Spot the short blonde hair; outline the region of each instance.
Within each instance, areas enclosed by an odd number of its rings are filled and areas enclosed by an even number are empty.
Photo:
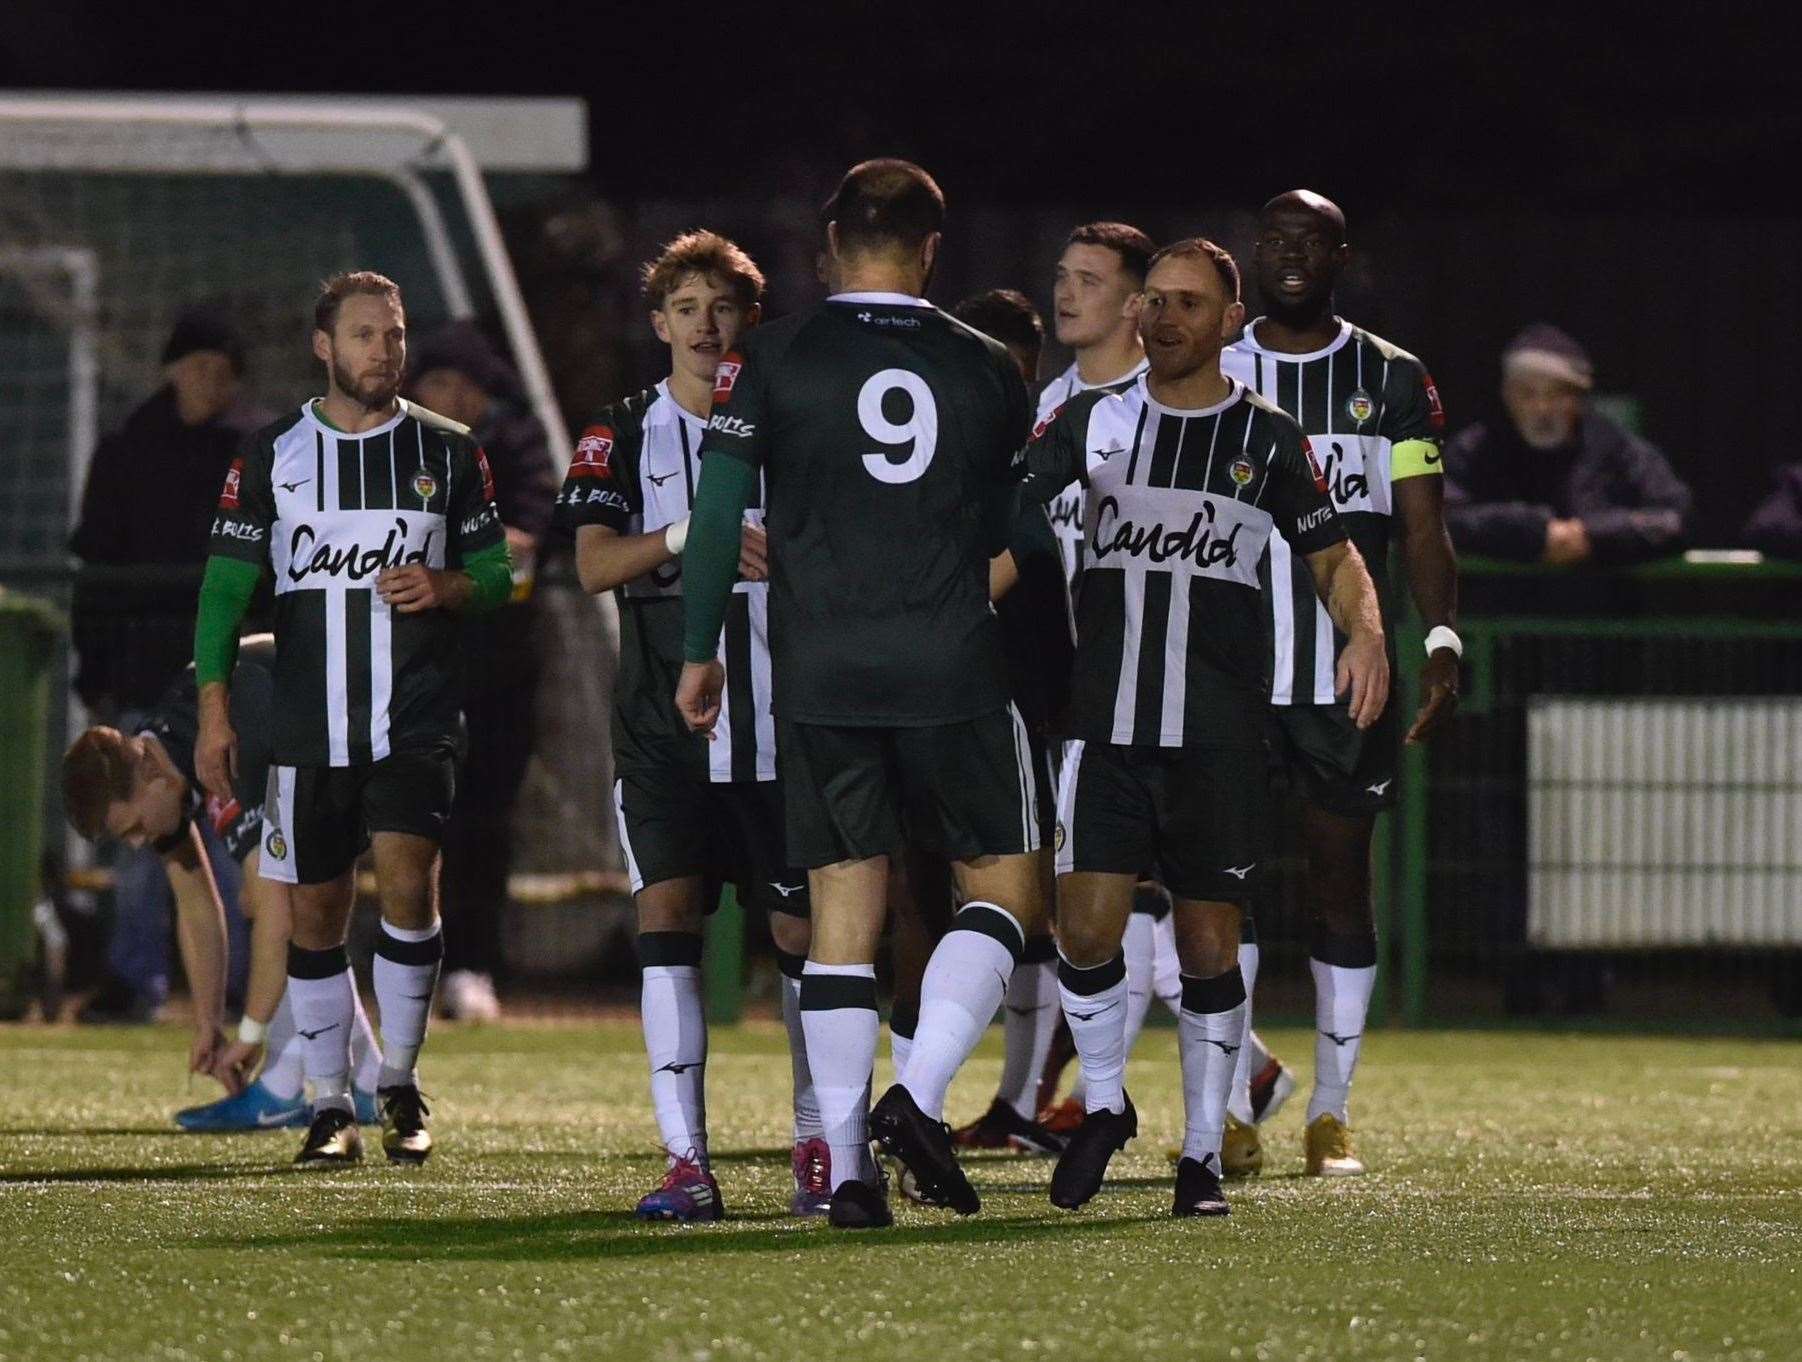
[[[665,244],[656,258],[645,265],[642,272],[643,297],[652,310],[661,308],[670,294],[692,275],[710,276],[724,282],[747,309],[761,301],[765,287],[765,277],[749,255],[734,242],[717,233],[703,229],[686,233]]]

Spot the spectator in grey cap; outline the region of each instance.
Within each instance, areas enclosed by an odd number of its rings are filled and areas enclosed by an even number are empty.
[[[1508,421],[1493,427],[1478,423],[1461,432],[1446,448],[1446,521],[1459,552],[1564,567],[1632,563],[1675,553],[1683,547],[1693,495],[1658,449],[1593,408],[1587,399],[1595,381],[1590,358],[1579,343],[1557,327],[1540,323],[1521,332],[1504,351],[1502,395]]]

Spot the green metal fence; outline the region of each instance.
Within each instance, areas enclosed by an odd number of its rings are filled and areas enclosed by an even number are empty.
[[[1802,566],[1758,562],[1755,555],[1697,555],[1624,570],[1573,575],[1472,559],[1461,564],[1466,585],[1464,694],[1455,725],[1430,746],[1404,749],[1399,810],[1381,834],[1377,855],[1379,927],[1392,983],[1377,1012],[1411,1025],[1481,1014],[1604,1013],[1636,1021],[1794,1017],[1802,999],[1802,849],[1802,754],[1791,737],[1802,702]],[[1591,741],[1612,744],[1611,775],[1574,792],[1544,771],[1560,745]],[[1559,924],[1558,903],[1572,882],[1608,888],[1606,932],[1574,933]],[[1423,628],[1410,618],[1398,627],[1399,701],[1406,715],[1416,709]],[[1590,862],[1557,861],[1544,874],[1529,853],[1538,844],[1585,844]],[[1704,864],[1689,846],[1706,838],[1705,816],[1731,832],[1716,839],[1728,850]],[[1605,816],[1624,826],[1571,829],[1553,821]],[[1570,599],[1576,613],[1551,610]],[[1708,780],[1693,772],[1708,760]]]

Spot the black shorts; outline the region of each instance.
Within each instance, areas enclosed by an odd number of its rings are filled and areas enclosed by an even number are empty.
[[[1066,748],[1058,798],[1057,869],[1060,874],[1080,871],[1144,876],[1148,866],[1173,896],[1193,901],[1248,902],[1270,848],[1272,805],[1268,755],[1260,748],[1166,748],[1073,742]]]
[[[779,721],[778,758],[786,786],[789,851],[797,864],[815,867],[895,853],[904,840],[951,860],[1033,852],[1041,845],[1033,757],[1026,728],[1012,704],[975,720],[925,727],[850,727]]]
[[[395,752],[377,762],[351,766],[271,766],[265,803],[260,871],[261,877],[290,884],[317,884],[332,881],[352,866],[375,833],[396,832],[441,841],[455,793],[455,749],[449,742],[418,750]]]
[[[1368,730],[1357,730],[1345,705],[1271,705],[1270,744],[1275,758],[1299,793],[1322,809],[1347,817],[1365,817],[1393,807],[1397,799],[1396,780],[1399,764],[1399,708],[1392,699],[1377,722]]]
[[[811,910],[807,876],[785,853],[782,783],[778,781],[709,782],[704,775],[657,767],[622,766],[616,773],[615,808],[633,894],[665,881],[699,876],[713,886],[725,883],[736,885],[744,903],[805,918]],[[705,894],[708,913],[718,904],[717,891]]]

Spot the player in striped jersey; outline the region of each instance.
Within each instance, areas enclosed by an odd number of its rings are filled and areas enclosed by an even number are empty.
[[[671,374],[654,387],[611,406],[584,430],[558,501],[558,523],[575,532],[579,576],[588,592],[615,591],[620,613],[620,658],[612,720],[616,811],[637,907],[642,978],[641,1014],[649,1063],[652,1102],[668,1161],[662,1184],[639,1201],[638,1214],[646,1219],[715,1220],[725,1213],[708,1155],[705,1104],[707,1041],[700,971],[704,914],[717,905],[721,882],[736,882],[749,902],[767,909],[784,976],[782,998],[793,1058],[795,1214],[824,1214],[830,1196],[830,1162],[813,1094],[798,1010],[799,979],[809,940],[807,876],[787,862],[770,695],[767,570],[761,508],[749,509],[741,535],[739,568],[717,649],[727,674],[723,716],[711,742],[687,730],[671,702],[682,665],[682,550],[717,365],[759,314],[764,278],[747,253],[714,232],[698,231],[676,238],[644,270],[644,295],[655,334],[671,348]]]
[[[1055,336],[1075,353],[1072,364],[1039,392],[1035,426],[1041,430],[1061,406],[1077,395],[1091,390],[1124,391],[1146,370],[1145,353],[1137,322],[1147,266],[1156,246],[1142,230],[1121,222],[1092,222],[1075,228],[1067,239],[1054,276]],[[1178,968],[1168,896],[1149,881],[1136,893],[1125,948],[1129,974],[1128,1051],[1140,1033],[1154,997],[1176,1009]],[[1047,509],[1057,535],[1070,590],[1076,592],[1084,561],[1082,486],[1075,484],[1063,490]],[[1055,1134],[1066,1134],[1081,1123],[1084,1108],[1081,1075],[1063,1102],[1045,1103],[1038,1120]],[[1040,1082],[1054,1093],[1059,1072],[1072,1056],[1066,1032],[1060,1025],[1058,1034],[1045,1048],[1059,1047]],[[1049,961],[1039,967],[1044,992],[1053,988],[1055,964]]]
[[[1421,681],[1423,704],[1406,737],[1411,744],[1428,738],[1456,709],[1460,646],[1455,632],[1457,569],[1444,521],[1440,440],[1444,419],[1434,382],[1418,359],[1333,313],[1334,286],[1350,255],[1342,212],[1330,200],[1301,189],[1274,198],[1260,211],[1253,272],[1266,310],[1222,356],[1221,369],[1297,419],[1320,459],[1336,510],[1368,564],[1387,612],[1387,566],[1394,524],[1414,600],[1430,630]],[[1346,641],[1313,594],[1311,576],[1283,542],[1273,540],[1266,575],[1274,647],[1271,697],[1275,748],[1304,797],[1300,839],[1305,851],[1303,892],[1312,916],[1311,960],[1317,1000],[1316,1070],[1304,1141],[1308,1174],[1353,1176],[1365,1170],[1352,1148],[1347,1105],[1376,971],[1376,934],[1370,901],[1369,862],[1375,815],[1395,803],[1398,716],[1392,703],[1373,727],[1360,730],[1335,694],[1334,678]],[[1254,1121],[1275,1110],[1252,1096],[1253,1079],[1280,1086],[1294,1082],[1254,1038],[1242,1058],[1228,1143],[1229,1167],[1255,1173],[1263,1160]],[[1256,947],[1245,952],[1247,989],[1255,985]]]
[[[1076,227],[1068,237],[1054,274],[1054,338],[1075,353],[1071,364],[1038,392],[1035,433],[1072,397],[1091,390],[1119,391],[1130,385],[1147,367],[1138,327],[1138,315],[1147,266],[1156,246],[1142,230],[1120,222],[1093,222]],[[1048,509],[1072,587],[1080,575],[1083,558],[1082,503],[1080,487],[1065,488]]]
[[[1127,983],[1121,948],[1137,879],[1150,866],[1171,895],[1182,974],[1179,1036],[1187,1120],[1172,1209],[1175,1216],[1227,1214],[1219,1163],[1227,1102],[1245,1027],[1245,991],[1237,960],[1242,905],[1255,886],[1269,831],[1269,778],[1262,733],[1268,681],[1259,561],[1279,539],[1304,558],[1334,619],[1350,636],[1336,679],[1360,727],[1374,721],[1387,699],[1388,667],[1374,586],[1326,496],[1326,482],[1295,422],[1219,371],[1219,349],[1242,321],[1237,266],[1221,247],[1196,238],[1168,246],[1152,258],[1141,322],[1149,372],[1123,394],[1088,393],[1070,402],[1028,451],[1028,498],[1045,502],[1074,480],[1086,488],[1085,538],[1090,557],[1078,605],[1079,640],[1058,816],[1060,987],[1085,1078],[1085,1116],[1058,1163],[1050,1190],[1054,1204],[1074,1209],[1099,1191],[1110,1157],[1136,1133],[1136,1114],[1124,1089]]]
[[[460,698],[457,611],[496,609],[511,592],[509,558],[485,459],[464,428],[398,398],[407,328],[399,288],[380,274],[362,271],[329,280],[314,309],[313,351],[327,369],[328,394],[262,430],[228,475],[214,523],[196,630],[195,657],[201,714],[195,767],[209,794],[228,800],[239,751],[228,687],[240,623],[263,571],[274,574],[276,665],[272,766],[265,806],[261,875],[293,886],[288,992],[314,1093],[314,1117],[296,1162],[315,1167],[361,1159],[349,1080],[354,988],[345,947],[358,853],[372,841],[383,918],[373,973],[385,1053],[377,1088],[389,1161],[420,1164],[432,1146],[416,1072],[443,952],[434,885],[440,837],[451,803]]]

